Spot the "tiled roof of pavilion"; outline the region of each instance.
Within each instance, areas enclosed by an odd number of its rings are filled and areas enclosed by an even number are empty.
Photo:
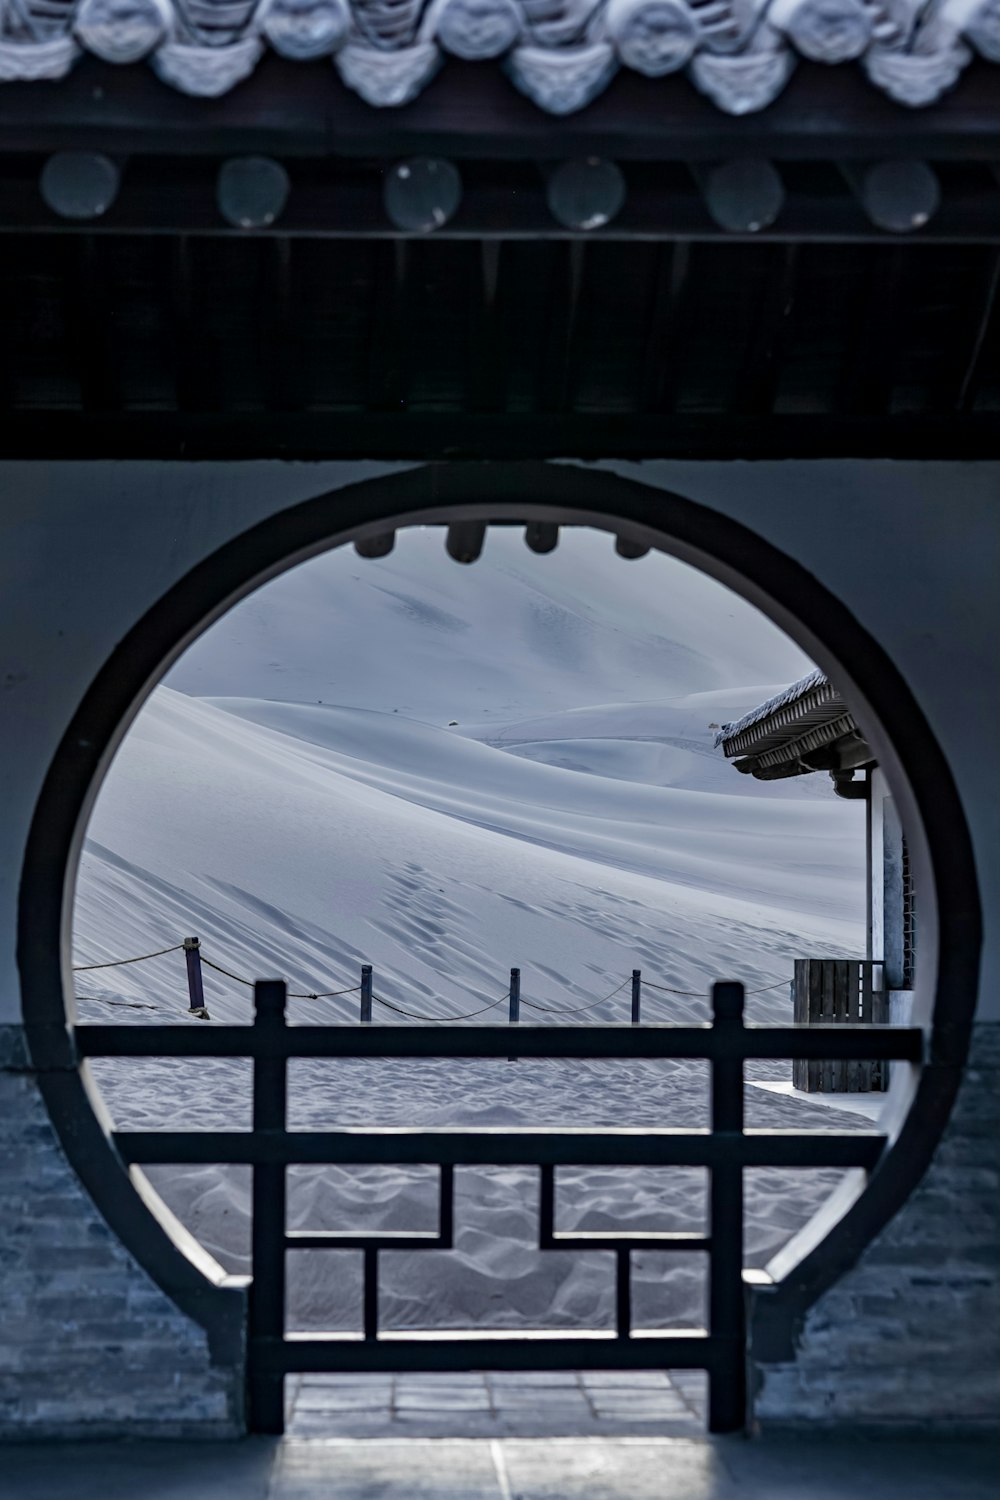
[[[818,707],[822,704],[831,703],[840,708],[842,702],[821,668],[815,668],[809,673],[745,714],[738,720],[722,725],[715,736],[714,744],[717,749],[734,740],[756,726],[761,726],[783,709],[789,710],[791,718],[796,715],[804,701],[809,700],[808,707]]]
[[[267,48],[301,62],[329,56],[342,81],[373,106],[401,106],[416,97],[450,55],[470,60],[495,59],[522,92],[551,114],[566,115],[585,107],[623,66],[656,77],[684,69],[693,85],[729,115],[760,111],[780,94],[800,58],[864,71],[872,86],[898,103],[913,107],[931,105],[952,87],[975,55],[1000,64],[1000,0],[0,0],[0,81],[58,80],[85,51],[122,65],[146,59],[163,81],[186,94],[210,97],[225,94],[250,75]]]
[[[767,780],[802,774],[819,769],[837,771],[873,761],[872,753],[847,704],[822,670],[818,668],[735,721],[720,727],[714,742],[740,771]]]

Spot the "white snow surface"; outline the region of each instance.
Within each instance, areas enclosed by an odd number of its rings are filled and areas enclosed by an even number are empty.
[[[74,963],[97,964],[168,946],[196,932],[208,958],[244,978],[285,976],[295,992],[356,987],[362,961],[374,964],[376,995],[420,1016],[504,1020],[510,966],[522,968],[522,1021],[627,1020],[630,970],[669,990],[644,990],[644,1017],[659,1020],[707,1019],[707,988],[718,977],[745,980],[751,1017],[786,1020],[793,957],[860,953],[863,940],[863,808],[833,797],[823,777],[765,786],[738,775],[711,746],[715,730],[809,668],[801,652],[757,612],[704,576],[659,555],[625,565],[602,533],[571,532],[551,557],[532,557],[514,531],[491,532],[483,559],[469,569],[447,562],[437,528],[404,533],[392,557],[372,563],[345,551],[325,555],[276,580],[234,609],[186,653],[137,718],[101,791],[81,865],[75,913]],[[299,1128],[361,1123],[505,1126],[513,1124],[706,1124],[707,1094],[703,1064],[348,1061],[292,1064],[292,1117]],[[383,1316],[393,1326],[582,1326],[612,1319],[609,1256],[537,1252],[532,1174],[522,1170],[460,1171],[457,1248],[452,1254],[384,1256]],[[249,1068],[238,1062],[106,1062],[94,1066],[113,1113],[125,1127],[247,1127]],[[433,1170],[325,1168],[291,1173],[293,1227],[431,1228]],[[578,1169],[560,1174],[561,1227],[697,1228],[704,1215],[702,1173]],[[77,975],[82,1019],[205,1025],[187,1018],[183,956],[176,952],[150,962]],[[194,1167],[152,1173],[166,1200],[228,1266],[246,1266],[249,1188],[244,1170]],[[759,1264],[810,1214],[838,1174],[749,1173],[748,1256]],[[360,1297],[354,1256],[299,1255],[293,1275],[293,1318],[305,1325],[354,1326]],[[700,1317],[698,1261],[636,1257],[640,1321],[668,1324]],[[751,1123],[858,1128],[858,1119],[750,1088]],[[207,968],[204,985],[213,1022],[249,1019],[250,989]],[[289,1002],[296,1020],[354,1024],[358,996]],[[378,1025],[401,1018],[377,1002]]]

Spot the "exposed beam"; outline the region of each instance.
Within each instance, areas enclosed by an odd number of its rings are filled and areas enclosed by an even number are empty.
[[[740,415],[765,414],[773,408],[783,352],[787,339],[793,310],[799,250],[796,245],[787,244],[768,248],[769,262],[764,291],[756,311],[753,331],[748,343],[743,364],[735,383],[732,404],[733,412]]]
[[[693,246],[684,242],[662,245],[659,250],[654,293],[649,322],[649,331],[644,352],[639,409],[644,412],[672,412],[680,370],[685,326],[684,310],[691,269]]]
[[[196,269],[192,263],[196,250],[188,236],[178,235],[171,245],[171,336],[175,385],[175,400],[180,413],[211,413],[217,406],[212,367],[213,361],[211,348],[197,310],[198,278]]]
[[[967,357],[958,387],[955,406],[958,411],[967,413],[973,410],[979,385],[981,367],[991,343],[995,346],[1000,339],[1000,250],[995,250],[990,255],[984,280],[983,295],[976,309],[973,330]]]
[[[259,243],[260,286],[259,333],[263,369],[262,376],[269,408],[273,411],[286,412],[301,410],[303,403],[299,380],[298,335],[292,259],[294,253],[292,241],[284,237],[276,236]]]
[[[502,410],[506,403],[506,342],[502,316],[504,288],[502,278],[504,269],[503,244],[498,238],[481,242],[476,263],[471,271],[475,284],[469,300],[470,314],[467,371],[470,410],[484,413]]]
[[[874,252],[868,266],[860,308],[854,320],[856,332],[843,368],[837,406],[845,414],[878,417],[889,411],[899,353],[899,331],[902,324],[902,298],[907,267],[904,246],[896,244]]]
[[[21,247],[15,241],[6,241],[0,236],[0,321],[5,332],[0,345],[0,412],[5,412],[14,404],[17,395],[18,347],[19,340],[18,295],[18,277]]]
[[[381,172],[393,154],[386,144],[368,161],[283,158],[292,184],[287,205],[274,225],[251,231],[232,227],[221,215],[215,199],[215,174],[224,152],[213,159],[133,152],[125,166],[119,197],[103,216],[85,225],[85,232],[100,238],[115,234],[212,236],[229,238],[394,239],[400,234],[384,210]],[[628,195],[620,213],[607,225],[586,235],[586,239],[671,241],[892,243],[897,237],[871,223],[841,175],[834,173],[829,153],[818,149],[808,163],[786,167],[786,199],[776,222],[758,231],[723,229],[708,215],[693,175],[678,169],[679,157],[660,163],[622,160]],[[536,162],[501,163],[484,156],[460,161],[464,194],[457,214],[433,234],[432,239],[576,240],[581,234],[556,222],[547,204],[544,181]],[[942,204],[926,226],[904,237],[906,244],[1000,243],[1000,185],[985,166],[972,162],[960,167],[938,163]],[[42,201],[37,184],[46,157],[38,152],[32,158],[0,159],[0,234],[28,232],[61,237],[80,234],[79,222],[57,217]]]
[[[117,410],[121,403],[115,360],[115,322],[111,300],[114,288],[113,275],[109,276],[106,263],[107,244],[103,258],[100,245],[92,235],[83,234],[64,245],[70,265],[63,284],[63,307],[72,353],[72,364],[80,385],[81,403],[85,411],[107,412]]]
[[[405,406],[409,386],[407,365],[409,348],[407,295],[412,251],[406,239],[395,239],[378,247],[377,268],[372,298],[369,344],[369,404],[375,411],[398,412]]]
[[[548,318],[544,337],[538,341],[542,359],[542,371],[539,386],[539,407],[544,413],[564,413],[572,410],[575,379],[579,373],[577,355],[580,321],[585,309],[583,297],[586,246],[582,239],[573,239],[564,247],[554,247],[549,281]]]

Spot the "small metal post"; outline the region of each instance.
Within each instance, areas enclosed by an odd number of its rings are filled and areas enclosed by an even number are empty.
[[[363,965],[361,972],[361,986],[360,1019],[361,1024],[371,1024],[372,1018],[372,965]]]
[[[509,1007],[509,1024],[519,1023],[520,987],[520,968],[512,968],[510,972]]]
[[[210,1019],[204,997],[200,947],[200,939],[196,937],[188,937],[183,939],[189,994],[189,1014],[200,1019]]]
[[[631,1008],[631,1024],[636,1025],[640,1023],[641,995],[641,971],[635,968],[632,972]]]
[[[519,1024],[520,992],[520,968],[511,968],[510,973],[509,1002],[509,1024]],[[508,1056],[508,1063],[518,1060],[513,1056]]]
[[[742,1135],[744,1126],[743,985],[736,983],[716,983],[712,989],[714,1043],[711,1064],[711,1122],[713,1137],[721,1137],[729,1152],[711,1169],[709,1335],[723,1352],[716,1366],[709,1373],[709,1432],[720,1433],[740,1430],[746,1422],[746,1318],[743,1284],[743,1184]]]

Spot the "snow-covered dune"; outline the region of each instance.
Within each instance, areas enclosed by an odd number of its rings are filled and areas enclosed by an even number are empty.
[[[526,997],[567,1008],[598,998],[639,966],[657,983],[704,994],[715,977],[744,977],[751,989],[789,975],[792,958],[806,949],[850,951],[858,896],[855,809],[832,800],[803,803],[739,795],[740,780],[730,771],[733,792],[656,786],[540,764],[398,715],[242,700],[207,703],[163,687],[142,714],[115,764],[93,821],[81,874],[77,927],[82,962],[149,951],[196,930],[210,958],[242,975],[286,974],[295,990],[327,991],[355,984],[361,962],[373,962],[380,994],[428,1014],[464,1013],[503,992],[511,964],[523,968]],[[80,976],[83,993],[112,980],[117,994],[177,1005],[182,967],[176,955],[153,964]],[[207,990],[220,1016],[246,1014],[246,993],[212,971]]]
[[[147,951],[195,931],[218,962],[240,974],[283,973],[297,990],[334,989],[370,960],[386,997],[444,1014],[503,990],[510,965],[524,969],[525,993],[568,1005],[595,999],[635,965],[672,987],[703,992],[719,973],[741,975],[752,988],[787,974],[794,953],[858,949],[863,902],[861,808],[834,798],[824,777],[766,786],[736,773],[713,747],[714,728],[808,666],[801,652],[760,614],[716,583],[664,556],[622,563],[602,532],[569,531],[554,554],[536,558],[513,529],[491,530],[482,561],[467,569],[446,561],[440,527],[404,532],[392,556],[372,563],[340,549],[278,578],[232,611],[188,651],[139,718],[112,769],[93,819],[79,887],[75,940],[79,963]],[[80,979],[85,994],[112,983],[126,997],[175,1003],[181,968],[175,958]],[[221,1016],[245,1005],[245,997],[212,975],[208,991]]]

